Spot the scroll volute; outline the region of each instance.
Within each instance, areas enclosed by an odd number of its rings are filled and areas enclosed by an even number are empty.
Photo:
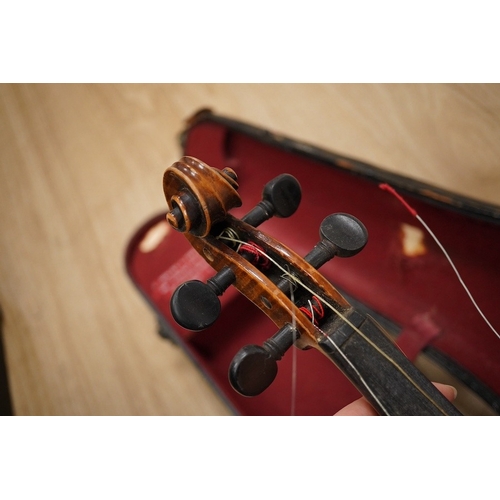
[[[165,170],[163,181],[164,192],[169,209],[167,220],[177,231],[189,233],[202,238],[208,235],[213,225],[223,220],[230,209],[241,206],[242,202],[237,190],[238,186],[237,177],[234,171],[228,168],[220,170],[211,167],[193,157],[185,156]]]

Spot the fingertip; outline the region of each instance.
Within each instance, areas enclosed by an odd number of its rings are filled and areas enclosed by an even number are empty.
[[[448,386],[453,392],[453,400],[455,400],[458,394],[458,390],[453,386]]]
[[[446,384],[438,383],[434,383],[434,384],[439,390],[448,400],[453,401],[456,399],[458,392],[456,388],[454,386]]]

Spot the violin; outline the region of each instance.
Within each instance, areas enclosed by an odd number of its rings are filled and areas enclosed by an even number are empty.
[[[168,208],[167,221],[176,230],[184,234],[191,245],[215,271],[214,276],[205,282],[193,280],[180,284],[173,294],[170,305],[173,318],[181,327],[194,331],[200,331],[214,324],[221,312],[220,296],[232,285],[273,321],[278,331],[261,345],[245,345],[236,353],[228,369],[229,380],[235,391],[244,396],[255,397],[267,389],[273,382],[278,372],[278,362],[290,348],[316,349],[337,366],[380,415],[460,415],[460,413],[408,359],[376,320],[353,307],[319,271],[320,267],[333,258],[348,258],[362,251],[368,240],[367,230],[361,221],[348,213],[335,213],[326,216],[320,226],[318,242],[303,258],[274,237],[257,229],[259,225],[274,216],[283,218],[292,216],[299,206],[302,195],[299,182],[290,174],[283,174],[268,182],[263,189],[261,201],[241,219],[232,216],[229,210],[241,206],[237,174],[230,168],[216,169],[193,157],[185,156],[165,170],[163,188]]]

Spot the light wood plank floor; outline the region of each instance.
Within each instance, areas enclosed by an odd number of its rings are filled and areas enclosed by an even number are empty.
[[[128,239],[139,225],[165,208],[161,183],[162,173],[181,153],[177,138],[185,119],[202,107],[264,127],[487,202],[500,204],[500,85],[227,85],[217,84],[157,85],[10,85],[0,85],[0,303],[4,316],[4,339],[15,414],[26,415],[226,415],[230,412],[183,353],[157,336],[155,318],[124,273],[123,252]]]

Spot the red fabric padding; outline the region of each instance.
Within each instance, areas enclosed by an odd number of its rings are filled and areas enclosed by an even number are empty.
[[[353,173],[347,168],[334,168],[324,163],[260,141],[243,133],[230,131],[222,124],[208,121],[194,126],[186,136],[185,153],[220,169],[228,164],[237,171],[243,206],[231,213],[239,218],[259,202],[263,185],[278,174],[287,173],[294,175],[302,186],[302,205],[290,219],[271,219],[260,227],[304,256],[319,239],[318,228],[324,217],[335,212],[348,212],[359,218],[368,229],[369,241],[362,253],[349,259],[335,259],[324,266],[321,271],[334,285],[403,329],[399,345],[412,358],[426,345],[431,344],[459,363],[495,391],[500,394],[500,340],[489,330],[472,305],[442,253],[427,234],[423,240],[424,250],[414,257],[405,254],[402,238],[402,224],[419,225],[393,196],[379,189],[378,182]],[[231,359],[241,347],[247,344],[261,344],[277,330],[264,315],[231,287],[222,298],[222,313],[217,323],[206,331],[193,333],[176,326],[170,314],[169,301],[174,288],[188,279],[206,280],[215,273],[190,246],[182,235],[170,229],[155,249],[146,252],[140,251],[140,243],[149,229],[164,218],[160,216],[146,223],[131,240],[127,254],[127,268],[131,277],[158,314],[165,318],[184,348],[237,412],[246,415],[288,415],[291,410],[291,378],[292,356],[297,355],[297,390],[296,413],[300,415],[331,415],[358,396],[357,392],[333,364],[316,350],[288,352],[280,363],[277,379],[265,393],[255,398],[245,398],[235,393],[228,384],[227,371]],[[493,325],[500,325],[498,302],[500,295],[500,225],[476,219],[423,200],[404,196],[432,229],[448,251],[476,300]]]

